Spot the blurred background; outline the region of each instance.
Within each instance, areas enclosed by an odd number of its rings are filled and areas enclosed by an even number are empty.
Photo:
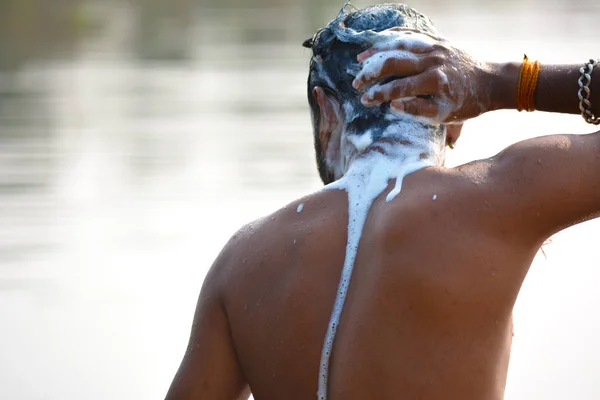
[[[162,399],[183,355],[198,294],[206,271],[228,238],[241,226],[321,187],[314,163],[305,85],[310,52],[300,44],[336,15],[344,1],[304,0],[0,0],[0,399]],[[600,399],[600,266],[597,253],[600,224],[590,222],[558,234],[535,261],[516,308],[516,335],[506,398],[510,400],[543,399]],[[495,61],[521,60],[523,53],[546,62],[582,63],[600,55],[600,4],[595,0],[444,1],[420,0],[409,4],[430,16],[443,34],[479,58]],[[589,133],[595,130],[576,116],[496,112],[468,123],[457,149],[449,155],[451,166],[494,154],[516,140],[550,133]],[[356,0],[358,8],[371,4]]]

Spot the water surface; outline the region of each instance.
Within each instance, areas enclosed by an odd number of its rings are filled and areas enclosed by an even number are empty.
[[[299,44],[337,13],[338,2],[206,1],[132,2],[66,0],[56,4],[39,0],[5,0],[0,7],[0,316],[0,399],[150,399],[163,397],[185,348],[195,302],[205,273],[227,239],[238,227],[321,187],[313,161],[311,128],[304,94],[309,52]],[[559,234],[536,260],[517,306],[515,342],[506,399],[600,399],[600,320],[599,265],[596,252],[599,223],[591,222]],[[543,61],[582,62],[598,53],[600,7],[594,2],[539,1],[479,2],[421,1],[414,5],[431,16],[443,33],[479,57],[492,60],[519,60],[524,52]],[[449,155],[451,166],[494,154],[512,142],[540,134],[593,132],[579,117],[499,112],[469,123],[457,149]]]

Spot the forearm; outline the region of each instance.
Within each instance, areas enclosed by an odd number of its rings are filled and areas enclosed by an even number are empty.
[[[578,94],[579,86],[578,81],[581,76],[580,69],[584,64],[579,65],[542,65],[534,99],[536,110],[557,113],[580,114]],[[521,63],[504,63],[502,64],[490,64],[489,72],[491,99],[490,111],[502,109],[517,109],[517,89],[521,67]],[[596,67],[592,73],[591,94],[592,111],[596,115],[600,115],[600,67]]]

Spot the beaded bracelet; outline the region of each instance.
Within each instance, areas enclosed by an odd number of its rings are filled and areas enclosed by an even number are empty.
[[[582,76],[578,81],[580,88],[578,94],[580,102],[580,109],[582,113],[582,116],[586,122],[596,125],[600,125],[600,118],[594,115],[592,109],[592,105],[590,100],[591,96],[591,89],[590,89],[592,78],[592,73],[595,67],[599,64],[600,60],[590,59],[589,63],[580,69]]]

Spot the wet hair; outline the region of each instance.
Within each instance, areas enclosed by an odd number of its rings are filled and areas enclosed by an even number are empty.
[[[383,132],[392,122],[386,120],[385,115],[389,109],[389,102],[377,107],[364,107],[360,101],[360,93],[351,86],[356,74],[361,70],[356,56],[371,47],[372,42],[369,38],[384,30],[396,27],[412,29],[437,36],[437,32],[429,18],[409,7],[401,4],[384,4],[371,6],[361,9],[356,9],[347,2],[342,9],[339,15],[324,28],[318,31],[312,38],[305,41],[303,46],[312,49],[313,55],[311,59],[308,81],[308,99],[311,111],[317,166],[322,181],[327,184],[336,180],[327,164],[326,159],[319,137],[320,108],[312,93],[315,87],[322,87],[326,94],[335,98],[344,110],[353,110],[352,115],[345,115],[345,128],[348,133],[359,134],[370,128],[375,140],[378,132]],[[440,129],[434,129],[439,133]]]

